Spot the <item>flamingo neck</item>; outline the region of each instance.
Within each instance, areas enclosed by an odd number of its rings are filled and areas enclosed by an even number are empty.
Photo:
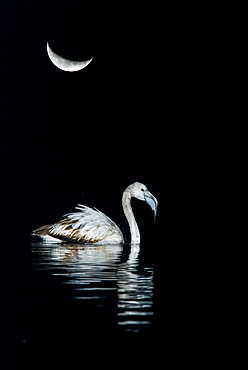
[[[123,194],[122,201],[123,210],[129,224],[131,236],[131,244],[139,244],[140,242],[140,235],[137,223],[134,216],[131,205],[131,196],[129,186],[124,192]]]

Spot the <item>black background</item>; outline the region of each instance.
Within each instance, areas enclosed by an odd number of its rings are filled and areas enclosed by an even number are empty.
[[[227,335],[225,309],[228,305],[225,295],[218,294],[228,289],[236,290],[231,273],[224,275],[220,272],[225,258],[232,252],[221,239],[230,232],[227,225],[233,200],[229,197],[238,181],[242,182],[243,171],[239,167],[244,154],[243,130],[247,117],[247,48],[248,6],[246,0],[220,5],[208,3],[199,5],[183,2],[170,2],[160,5],[152,2],[76,1],[0,1],[0,39],[1,61],[0,69],[1,171],[1,232],[4,272],[29,262],[30,254],[29,239],[31,230],[43,224],[54,222],[73,209],[77,203],[96,207],[115,220],[123,231],[125,240],[129,242],[129,233],[121,207],[121,195],[126,186],[135,181],[143,182],[158,199],[159,204],[157,222],[153,223],[151,211],[145,204],[134,200],[133,205],[141,231],[145,254],[151,254],[155,264],[155,297],[159,329],[165,312],[160,300],[164,295],[164,270],[170,271],[172,284],[167,292],[174,304],[167,309],[171,315],[181,302],[174,288],[180,286],[181,297],[192,297],[191,304],[185,308],[185,315],[176,318],[177,326],[184,325],[188,334],[190,316],[195,335],[190,343],[198,344],[198,318],[207,311],[210,315],[205,323],[207,349],[217,348],[223,336],[231,337],[230,331],[240,324],[233,325]],[[47,40],[57,54],[80,61],[95,55],[93,60],[82,72],[66,73],[56,68],[49,60],[46,50]],[[199,290],[206,295],[198,310],[192,310],[192,301]],[[244,290],[236,295],[236,302],[242,306]],[[151,243],[159,249],[149,250]],[[171,325],[169,331],[175,335]]]
[[[235,126],[245,107],[247,74],[246,69],[246,3],[242,2],[222,7],[203,5],[195,10],[192,4],[168,4],[163,9],[147,3],[137,4],[106,2],[74,2],[1,2],[1,9],[1,184],[3,227],[11,230],[10,236],[23,236],[43,222],[51,222],[65,212],[70,211],[78,201],[107,210],[111,202],[114,213],[120,210],[120,195],[126,186],[135,181],[144,182],[161,203],[158,218],[166,217],[165,208],[173,212],[178,208],[190,214],[190,209],[203,202],[214,199],[211,192],[218,192],[219,181],[229,166],[233,166],[236,140],[234,136]],[[51,63],[46,52],[46,44],[48,40],[55,51],[72,59],[84,59],[94,55],[94,59],[86,69],[78,73],[64,73]],[[242,156],[242,144],[237,148]],[[179,206],[181,201],[186,202],[184,207]]]

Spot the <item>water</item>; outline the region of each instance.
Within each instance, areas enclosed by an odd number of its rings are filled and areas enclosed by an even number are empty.
[[[137,343],[144,349],[144,344],[150,345],[154,330],[154,271],[153,262],[147,248],[127,245],[111,246],[86,246],[82,245],[33,243],[25,246],[17,245],[9,250],[17,251],[21,249],[19,254],[13,254],[7,261],[3,260],[1,271],[3,278],[1,283],[0,306],[1,313],[0,328],[0,367],[4,369],[62,368],[66,360],[69,367],[74,362],[85,360],[101,363],[108,353],[108,361],[119,353],[123,366],[123,357],[128,361],[130,349],[137,349]],[[137,351],[137,358],[141,357]]]
[[[221,285],[218,279],[220,263],[216,261],[217,254],[207,250],[190,252],[189,248],[177,248],[165,257],[162,251],[163,244],[144,245],[140,247],[120,246],[96,246],[44,244],[36,243],[26,246],[6,244],[11,252],[9,260],[4,259],[0,271],[4,275],[1,283],[0,306],[1,313],[0,326],[0,341],[4,344],[0,350],[0,369],[55,369],[68,368],[75,368],[89,362],[95,366],[123,366],[141,368],[149,363],[148,359],[155,361],[158,351],[166,361],[185,358],[182,353],[189,355],[194,359],[196,353],[206,349],[207,353],[217,350],[224,343],[222,331],[229,340],[227,321],[223,314],[228,306],[222,307],[220,302],[225,286],[226,275],[221,275]],[[224,330],[220,323],[224,316]],[[5,357],[3,366],[1,356]]]
[[[82,313],[89,315],[89,322],[95,314],[97,323],[100,316],[103,320],[109,320],[109,327],[121,333],[143,333],[150,330],[153,322],[153,296],[154,292],[153,265],[141,265],[139,260],[140,246],[96,246],[70,245],[66,244],[62,245],[35,243],[32,246],[32,268],[34,278],[54,280],[60,285],[59,290],[62,296],[57,299],[66,299],[70,306],[71,314],[75,316],[80,309]],[[74,314],[72,306],[77,306]],[[104,324],[99,322],[99,330]],[[44,295],[42,299],[48,299]],[[93,328],[95,321],[93,317]]]

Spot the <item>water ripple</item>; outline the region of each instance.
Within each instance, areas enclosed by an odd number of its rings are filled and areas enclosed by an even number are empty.
[[[140,332],[144,327],[148,326],[152,323],[153,309],[153,292],[154,288],[153,277],[153,266],[140,266],[139,261],[139,246],[129,247],[120,245],[116,246],[103,246],[63,245],[35,243],[32,245],[33,259],[33,268],[36,270],[45,270],[55,277],[61,278],[61,283],[71,289],[71,299],[82,302],[87,301],[98,307],[108,307],[110,301],[116,303],[116,313],[117,325],[123,330],[129,332]],[[131,248],[128,257],[126,261],[122,262],[123,248]]]

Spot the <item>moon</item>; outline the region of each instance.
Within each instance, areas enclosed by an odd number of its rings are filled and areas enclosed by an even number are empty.
[[[47,43],[47,52],[50,59],[53,64],[58,68],[64,71],[71,72],[79,71],[80,70],[84,68],[92,61],[93,57],[91,59],[84,61],[74,61],[67,59],[64,58],[55,53],[50,47],[48,41]]]

